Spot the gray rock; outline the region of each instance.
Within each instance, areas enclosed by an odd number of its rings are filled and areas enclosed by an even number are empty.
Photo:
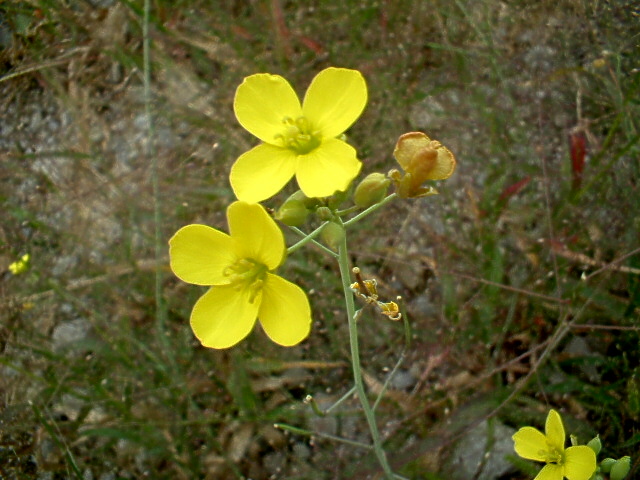
[[[573,358],[587,358],[602,357],[601,355],[591,349],[584,337],[573,336],[568,342],[563,351],[564,353]],[[600,383],[601,377],[595,365],[586,361],[578,363],[578,368],[591,382]]]
[[[275,451],[267,454],[263,457],[263,465],[266,471],[271,475],[277,476],[273,478],[279,477],[283,470],[286,464],[286,456],[283,452],[279,451]]]
[[[402,369],[398,369],[395,373],[393,377],[390,381],[390,385],[393,389],[400,390],[406,390],[415,386],[417,379],[410,370]]]
[[[301,442],[297,442],[293,445],[292,450],[294,457],[300,460],[308,460],[311,456],[311,451],[308,445]]]
[[[68,394],[64,394],[59,402],[53,406],[53,412],[61,417],[63,416],[72,421],[74,421],[78,419],[80,412],[85,402],[81,399],[79,395]]]
[[[66,255],[62,255],[55,258],[51,273],[53,277],[59,277],[69,272],[78,265],[80,260],[78,255],[74,253],[71,253]]]
[[[451,480],[467,480],[473,478],[479,480],[494,480],[508,473],[513,470],[513,465],[504,457],[514,454],[512,436],[516,431],[493,419],[491,422],[484,421],[464,435],[462,439],[458,441],[443,466],[443,473]]]
[[[429,96],[414,105],[409,112],[409,119],[412,127],[419,130],[432,131],[441,129],[447,120],[447,117],[444,106],[437,100],[430,96]]]
[[[65,188],[72,182],[74,173],[74,163],[71,158],[62,156],[54,156],[50,157],[38,158],[30,165],[33,172],[43,175],[56,186],[60,188]]]
[[[90,323],[85,318],[79,318],[57,325],[54,329],[52,336],[53,346],[54,351],[58,352],[63,350],[72,348],[77,343],[86,340],[91,329]]]

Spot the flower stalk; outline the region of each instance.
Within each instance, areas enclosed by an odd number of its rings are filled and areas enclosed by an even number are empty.
[[[347,238],[345,234],[339,247],[339,255],[338,260],[347,312],[353,377],[357,395],[363,410],[371,435],[375,454],[383,470],[387,480],[392,480],[396,478],[392,471],[383,448],[374,412],[368,399],[364,385],[359,353],[359,345],[355,305],[353,292],[350,287],[350,274],[347,245]]]
[[[397,193],[392,193],[386,197],[381,201],[377,204],[373,205],[347,221],[343,222],[344,227],[347,228],[352,225],[378,210],[397,197]]]

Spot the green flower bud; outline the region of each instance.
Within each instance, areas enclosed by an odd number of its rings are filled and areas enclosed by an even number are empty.
[[[579,445],[577,436],[571,434],[569,435],[570,439],[570,442],[572,446],[576,446]]]
[[[284,204],[278,209],[274,216],[274,218],[289,226],[293,226],[297,227],[303,225],[307,218],[309,213],[303,203],[295,201],[291,201]]]
[[[380,202],[386,196],[390,182],[390,181],[384,174],[375,172],[370,174],[362,180],[356,188],[353,196],[354,204],[361,208],[367,208]]]
[[[337,251],[341,243],[345,236],[345,232],[343,227],[334,222],[329,222],[323,229],[321,233],[321,237],[324,243],[332,250]]]
[[[297,191],[290,195],[287,200],[294,200],[298,201],[303,202],[310,200],[301,190],[297,190]],[[306,202],[305,204],[306,207]]]
[[[612,458],[606,458],[601,461],[600,466],[602,472],[608,474],[611,470],[611,469],[616,462],[616,460]]]
[[[289,226],[300,226],[305,222],[309,214],[309,211],[304,203],[307,199],[301,191],[297,191],[289,197],[287,199],[275,213],[274,218]]]
[[[631,460],[629,456],[624,456],[616,461],[612,467],[610,471],[610,480],[620,480],[624,479],[630,470],[631,464]]]
[[[319,219],[323,221],[332,220],[334,217],[334,215],[330,208],[326,207],[319,207],[316,211],[316,213]]]
[[[599,453],[602,447],[602,445],[598,434],[596,437],[591,440],[587,443],[587,446],[591,448],[597,456]]]

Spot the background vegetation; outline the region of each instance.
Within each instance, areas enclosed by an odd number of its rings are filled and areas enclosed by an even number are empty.
[[[450,458],[472,454],[458,443],[489,417],[496,433],[486,444],[487,453],[512,429],[528,423],[540,426],[549,407],[557,408],[583,442],[599,431],[607,456],[632,455],[637,475],[640,438],[640,140],[640,11],[636,2],[584,0],[493,1],[349,0],[329,2],[153,0],[150,20],[153,135],[148,131],[143,84],[143,4],[141,0],[19,0],[0,3],[0,271],[0,479],[377,478],[376,462],[367,452],[317,436],[292,435],[271,427],[276,422],[367,442],[366,429],[353,401],[328,417],[317,417],[301,400],[310,393],[325,407],[351,387],[346,331],[337,266],[319,250],[308,249],[289,260],[286,275],[310,291],[315,321],[310,339],[294,349],[278,348],[257,331],[234,350],[217,352],[201,348],[188,327],[189,312],[201,289],[182,284],[168,272],[165,242],[181,226],[195,221],[225,228],[224,209],[232,197],[226,176],[233,160],[256,142],[236,123],[232,110],[233,92],[244,76],[258,72],[282,73],[302,93],[315,73],[329,65],[360,69],[367,78],[371,98],[364,116],[348,133],[368,172],[393,169],[392,149],[399,134],[420,129],[452,149],[460,163],[455,176],[438,186],[442,195],[415,202],[395,202],[350,237],[353,260],[367,276],[378,278],[384,296],[405,298],[413,331],[412,347],[377,411],[394,468],[410,478],[456,478],[462,468]],[[399,325],[371,315],[361,322],[363,360],[370,389],[376,393],[402,350],[403,332]],[[14,276],[6,268],[26,252],[32,256],[29,271]],[[527,464],[516,464],[502,478],[527,478]],[[156,254],[154,218],[158,218],[163,250]]]

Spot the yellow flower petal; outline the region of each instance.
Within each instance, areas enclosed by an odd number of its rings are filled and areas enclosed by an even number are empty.
[[[292,346],[297,344],[308,336],[311,325],[311,312],[307,296],[300,287],[274,274],[267,274],[267,279],[263,288],[263,295],[258,317],[265,332],[273,342],[283,346]]]
[[[251,304],[250,300],[252,293],[249,289],[240,289],[230,285],[213,287],[198,300],[194,306],[190,320],[191,326],[195,335],[205,347],[220,349],[231,347],[239,342],[249,334],[255,324],[260,303],[260,295]]]
[[[401,135],[399,138],[393,153],[394,156],[402,168],[406,170],[413,160],[421,151],[429,146],[431,140],[427,135],[422,132],[411,132]]]
[[[542,462],[546,461],[546,453],[548,449],[547,440],[546,436],[538,430],[532,427],[522,427],[511,437],[514,441],[514,448],[517,454],[523,458]]]
[[[550,410],[545,423],[545,432],[547,439],[547,443],[560,452],[564,451],[565,439],[566,441],[564,426],[563,428],[562,420],[558,412],[552,409]]]
[[[228,278],[223,275],[224,268],[236,261],[234,242],[229,235],[204,225],[192,224],[182,228],[169,240],[170,267],[177,277],[186,282],[199,285],[220,285],[228,283]]]
[[[239,123],[248,131],[266,143],[275,143],[277,135],[282,133],[283,127],[283,122],[285,118],[297,119],[303,114],[298,97],[289,83],[282,76],[267,74],[256,74],[245,78],[242,84],[237,88],[234,101],[234,110]]]
[[[296,153],[290,150],[266,144],[260,144],[239,157],[233,165],[230,174],[230,181],[235,194],[238,199],[252,203],[256,203],[266,199],[278,193],[293,176],[296,164]]]
[[[592,475],[596,469],[596,456],[594,451],[588,446],[573,446],[566,449],[565,453],[564,474],[569,480],[588,480]]]
[[[298,162],[296,170],[296,177],[300,188],[307,197],[324,197],[332,195],[336,191],[344,191],[360,171],[362,164],[357,158],[355,149],[344,142],[333,138],[326,140],[317,148],[308,154],[298,156]]]
[[[452,152],[442,145],[441,147],[436,149],[438,153],[437,162],[432,171],[429,180],[441,180],[449,178],[455,170],[456,164],[455,158]]]
[[[562,466],[555,464],[546,464],[534,479],[535,480],[563,480],[563,470]]]
[[[314,129],[319,130],[323,138],[330,138],[338,136],[349,128],[361,114],[367,102],[367,88],[366,83],[361,73],[355,70],[331,67],[320,72],[312,81],[305,95],[302,110],[304,115],[314,127]]]
[[[398,141],[394,150],[394,156],[403,169],[407,172],[417,175],[419,183],[428,180],[442,180],[451,176],[455,170],[456,164],[455,158],[451,151],[436,141],[431,140],[427,135],[421,132],[409,132],[401,136]]]
[[[270,270],[277,268],[283,261],[286,251],[284,236],[274,220],[270,217],[261,205],[238,201],[231,204],[227,210],[227,215],[230,233],[236,244],[238,258],[252,259],[264,265]]]

